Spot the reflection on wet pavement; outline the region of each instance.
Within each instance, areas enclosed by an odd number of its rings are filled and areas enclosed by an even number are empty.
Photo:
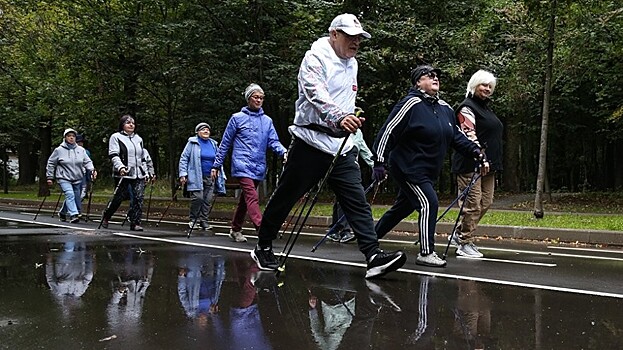
[[[153,244],[147,245],[133,241],[87,241],[67,235],[56,242],[43,239],[20,241],[1,241],[0,250],[0,349],[50,348],[77,349],[87,348],[178,349],[206,348],[213,349],[388,349],[407,348],[430,349],[609,349],[622,348],[623,319],[620,299],[551,292],[466,281],[396,273],[388,279],[367,281],[362,278],[360,269],[298,260],[289,264],[287,272],[278,279],[271,273],[259,271],[248,254],[207,249]]]

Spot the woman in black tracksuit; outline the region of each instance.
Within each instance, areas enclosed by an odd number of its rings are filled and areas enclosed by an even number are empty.
[[[466,156],[478,158],[483,157],[477,144],[473,143],[457,128],[455,115],[451,107],[438,97],[440,70],[424,64],[414,69],[411,74],[412,86],[407,95],[397,103],[377,136],[374,146],[375,160],[374,176],[377,181],[385,177],[385,169],[388,169],[400,187],[397,199],[391,209],[384,214],[375,227],[376,232],[379,239],[415,210],[419,211],[420,253],[415,261],[420,265],[442,267],[446,265],[446,261],[438,257],[434,250],[434,238],[438,205],[438,198],[433,186],[439,175],[448,148],[452,147]]]

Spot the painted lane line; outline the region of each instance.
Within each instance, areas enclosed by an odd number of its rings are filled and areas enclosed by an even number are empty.
[[[501,259],[491,258],[474,258],[459,256],[457,256],[457,259],[484,261],[486,261],[504,263],[518,264],[523,265],[529,265],[547,267],[556,267],[557,265],[558,264],[552,263],[541,263],[528,261],[514,260]]]
[[[538,255],[553,256],[599,260],[619,261],[623,261],[623,258],[609,257],[588,255],[561,253],[526,250],[499,248],[479,247],[479,249],[490,251],[510,252],[513,253]],[[0,219],[19,222],[37,224],[44,226],[77,229],[91,231],[98,230],[93,228],[70,226],[65,224],[55,223],[48,223],[31,220],[17,219],[10,217],[0,217]],[[486,261],[511,263],[532,265],[531,264],[537,265],[540,263],[531,263],[520,260],[484,259]],[[384,242],[403,244],[411,242],[406,241],[397,240],[380,240]],[[300,235],[320,237],[325,236],[321,234],[302,232]],[[573,248],[548,246],[547,248],[558,249],[582,250],[582,248]],[[599,252],[608,252],[623,253],[623,252],[613,251],[593,250]],[[250,235],[246,238],[257,239],[257,236]],[[435,245],[445,246],[445,244],[438,243]],[[110,221],[113,225],[116,222]],[[97,220],[93,220],[91,221],[98,222]],[[180,222],[179,224],[185,224]]]
[[[0,219],[8,221],[12,221],[24,223],[38,224],[38,225],[55,227],[62,228],[78,229],[80,230],[95,231],[96,229],[85,227],[81,227],[71,226],[66,224],[54,223],[48,223],[31,220],[18,219],[14,218],[4,217],[0,217]]]
[[[591,252],[612,253],[619,254],[623,254],[623,250],[617,250],[599,249],[591,248],[571,247],[550,246],[547,246],[548,249],[572,250],[579,251]]]
[[[551,291],[606,297],[623,299],[623,294],[612,293],[554,286],[493,279],[451,274],[439,273],[402,268],[397,270],[399,272],[437,277],[473,281],[487,283],[503,285],[526,288],[539,289]],[[187,245],[242,252],[250,252],[250,249],[238,248],[233,247],[199,243],[162,238],[136,235],[124,233],[112,233],[115,235],[125,237]],[[288,257],[303,260],[348,266],[366,268],[366,264],[362,263],[348,262],[318,257],[314,257],[294,255],[290,254]]]
[[[491,248],[479,246],[478,248],[479,250],[492,251],[506,252],[522,254],[542,255],[547,256],[571,257],[578,258],[591,259],[602,260],[623,261],[623,258],[620,258],[601,256],[586,255],[576,254],[560,253],[540,251],[522,250],[517,249],[495,248]]]

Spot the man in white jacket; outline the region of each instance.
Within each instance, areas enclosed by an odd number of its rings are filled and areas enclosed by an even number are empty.
[[[355,101],[358,87],[357,82],[358,65],[355,56],[364,38],[368,39],[372,36],[363,29],[358,19],[353,14],[341,14],[334,19],[329,28],[329,36],[318,39],[307,52],[301,64],[298,76],[298,98],[295,104],[294,124],[289,129],[293,139],[284,170],[277,187],[266,207],[259,231],[258,244],[251,254],[261,270],[277,270],[278,264],[272,250],[272,243],[291,209],[299,198],[323,178],[344,140],[359,129],[365,119],[355,116]],[[379,249],[370,207],[366,200],[359,168],[356,163],[358,152],[353,146],[352,140],[348,139],[328,178],[328,184],[333,189],[349,223],[356,235],[360,251],[365,255],[367,263],[366,278],[378,277],[402,267],[406,260],[405,254],[400,251],[386,253]]]

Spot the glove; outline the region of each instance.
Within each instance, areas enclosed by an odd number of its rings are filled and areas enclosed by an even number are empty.
[[[372,175],[372,179],[378,183],[379,183],[385,180],[387,176],[387,171],[384,165],[379,163],[373,167]]]
[[[488,174],[490,166],[483,148],[478,150],[474,151],[474,156],[479,165],[480,172],[482,176],[484,176]]]

